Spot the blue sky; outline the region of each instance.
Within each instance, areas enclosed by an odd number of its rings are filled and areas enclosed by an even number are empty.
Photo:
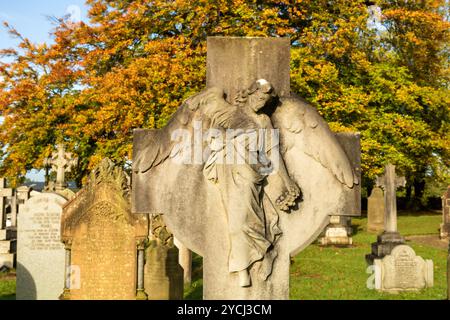
[[[49,34],[53,27],[51,21],[49,21],[48,16],[52,16],[61,17],[69,14],[75,20],[86,20],[87,8],[84,4],[85,0],[0,0],[0,20],[1,24],[0,29],[0,49],[14,47],[18,44],[17,39],[11,38],[3,24],[4,20],[15,28],[24,36],[36,43],[52,42]],[[44,181],[44,176],[43,172],[38,172],[34,170],[27,175],[30,179],[37,181]]]
[[[49,33],[53,27],[47,16],[53,16],[61,17],[71,12],[74,19],[79,19],[86,20],[87,8],[84,4],[85,0],[0,0],[0,22],[6,21],[15,28],[22,34],[33,42],[47,42],[51,41]],[[0,48],[7,48],[15,46],[18,40],[13,40],[2,25],[0,29]]]

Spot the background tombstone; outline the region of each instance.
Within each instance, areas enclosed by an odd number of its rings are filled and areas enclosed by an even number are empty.
[[[58,144],[57,151],[53,153],[51,158],[46,158],[44,161],[44,167],[48,168],[51,166],[53,170],[57,172],[56,178],[56,182],[54,185],[54,190],[49,190],[47,185],[47,191],[55,191],[59,193],[67,188],[67,185],[65,177],[65,172],[70,172],[72,168],[76,166],[78,162],[77,158],[73,158],[71,153],[66,152],[64,144]]]
[[[7,226],[6,223],[7,220],[5,206],[6,208],[6,200],[11,197],[12,197],[13,193],[13,191],[11,188],[7,188],[6,185],[6,181],[4,178],[0,178],[0,230],[6,229]]]
[[[69,202],[64,207],[61,225],[61,238],[65,245],[67,252],[66,265],[69,277],[63,292],[62,286],[60,292],[62,299],[83,300],[123,300],[146,299],[143,284],[144,251],[148,233],[148,220],[146,215],[135,215],[130,213],[129,185],[128,178],[121,168],[117,167],[108,159],[104,159],[98,167],[91,172],[88,184]],[[76,283],[77,287],[68,285]]]
[[[397,230],[397,214],[396,193],[397,187],[404,187],[406,183],[405,177],[399,177],[396,175],[395,166],[391,164],[385,165],[385,174],[381,177],[377,177],[376,186],[384,188],[385,216],[385,223],[384,232],[377,237],[377,242],[372,244],[372,253],[366,256],[366,260],[371,265],[376,258],[380,259],[390,254],[393,248],[406,242]]]
[[[17,238],[18,242],[17,259],[17,283],[16,296],[18,300],[56,300],[62,291],[64,282],[65,256],[64,247],[60,240],[61,216],[63,205],[68,201],[60,195],[52,193],[42,193],[31,198],[21,205],[18,220]]]
[[[378,290],[392,293],[396,293],[404,291],[415,291],[432,287],[434,283],[433,278],[433,262],[430,260],[426,260],[416,255],[413,249],[406,245],[399,245],[393,248],[391,253],[382,259],[375,259],[374,263],[375,267],[375,288]]]
[[[353,231],[351,223],[351,217],[361,215],[361,186],[360,184],[354,187],[353,192],[349,193],[344,201],[345,203],[344,215],[332,215],[330,218],[330,223],[325,230],[323,235],[319,240],[322,245],[332,245],[345,246],[352,245],[352,235]],[[358,179],[361,181],[361,156],[360,133],[343,132],[341,133],[336,133],[336,137],[343,148],[352,165],[353,169],[357,175]]]
[[[448,239],[450,235],[450,185],[442,197],[442,219],[443,221],[440,227],[440,237],[443,239]]]
[[[174,239],[173,235],[167,228],[163,220],[162,215],[153,215],[150,219],[150,244],[146,251],[147,260],[145,265],[144,280],[145,287],[149,300],[182,300],[184,292],[183,270],[179,263],[178,249],[174,244]]]
[[[358,183],[347,157],[333,134],[314,108],[296,98],[290,97],[289,78],[290,53],[289,38],[237,38],[215,37],[208,38],[207,79],[207,87],[218,86],[227,93],[227,99],[231,99],[236,88],[245,89],[258,79],[263,78],[274,84],[276,92],[284,97],[287,106],[290,101],[295,104],[294,108],[307,109],[311,116],[317,117],[326,133],[321,142],[333,147],[339,154],[339,164],[345,165],[350,181],[344,184],[333,174],[332,170],[307,154],[300,146],[295,148],[296,152],[286,152],[284,158],[287,170],[303,192],[303,201],[288,214],[284,212],[279,214],[278,226],[283,233],[271,251],[277,254],[273,264],[269,278],[264,279],[268,265],[262,265],[272,260],[264,259],[249,266],[252,282],[250,287],[241,286],[237,272],[229,272],[229,233],[227,220],[219,191],[215,188],[206,186],[204,176],[200,174],[203,166],[188,166],[181,169],[169,161],[162,162],[151,170],[140,169],[138,161],[150,144],[162,135],[166,135],[168,131],[148,130],[135,130],[133,145],[133,212],[145,214],[163,212],[165,221],[176,237],[190,249],[203,257],[203,299],[289,299],[289,278],[290,258],[298,253],[314,241],[328,224],[331,215],[344,215],[342,198],[348,193],[354,193],[353,187]],[[167,175],[168,166],[175,170]],[[293,170],[298,166],[302,166],[304,170]],[[318,127],[311,123],[310,128]],[[289,130],[281,126],[280,130]],[[174,189],[178,190],[175,198]],[[317,140],[311,144],[317,145]]]
[[[192,252],[178,240],[175,237],[174,242],[175,246],[178,248],[179,262],[180,265],[183,269],[183,275],[184,283],[189,286],[191,284],[192,280]]]
[[[378,187],[374,187],[368,200],[368,212],[367,217],[368,215],[367,229],[369,232],[380,233],[385,230],[384,229],[385,207],[383,190]]]
[[[7,224],[7,215],[6,204],[8,200],[10,203],[11,220],[13,217],[13,213],[14,208],[12,207],[13,203],[13,189],[9,188],[6,188],[6,181],[3,177],[0,180],[0,268],[4,267],[9,268],[14,268],[15,264],[16,240],[16,232],[15,228]]]

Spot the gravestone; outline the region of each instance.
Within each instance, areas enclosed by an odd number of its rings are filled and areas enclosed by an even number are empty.
[[[8,199],[10,201],[13,195],[13,189],[9,188],[6,188],[6,181],[3,177],[0,180],[0,268],[4,267],[12,269],[15,265],[16,239],[16,233],[15,229],[10,227],[7,223],[6,203]]]
[[[135,130],[133,146],[133,178],[132,211],[143,214],[163,213],[168,227],[185,246],[203,257],[203,299],[288,299],[290,258],[312,243],[329,223],[330,216],[349,214],[343,199],[354,193],[359,181],[345,152],[335,136],[315,109],[299,98],[290,94],[289,80],[290,50],[288,38],[233,38],[208,38],[207,77],[207,89],[189,99],[181,106],[167,126],[159,130]],[[211,146],[206,163],[196,148],[202,146],[202,125],[196,127],[198,119],[204,119],[206,127],[217,121],[229,120],[239,128],[242,119],[255,116],[249,108],[274,107],[278,97],[279,103],[270,115],[274,128],[279,130],[281,148],[276,144],[272,150],[275,155],[281,153],[284,162],[259,160],[261,164],[281,166],[266,178],[261,203],[256,195],[260,187],[256,181],[256,190],[246,182],[253,180],[246,162],[239,166],[218,163],[215,155],[222,150],[219,141]],[[184,133],[194,133],[194,142],[199,137],[200,144],[194,145],[194,160],[190,163],[178,163],[175,158],[184,149],[177,149],[175,141],[171,140],[179,128]],[[255,226],[267,229],[267,237],[253,247],[245,243],[260,239],[248,237],[244,242],[237,241],[237,237],[252,233]],[[263,257],[254,256],[246,266],[236,266],[248,252],[265,245]],[[239,170],[247,170],[233,181],[229,174],[217,180],[213,177],[223,171],[214,171],[214,164],[232,174],[239,174]],[[264,218],[250,222],[244,218],[254,219],[255,215],[240,215],[242,210],[258,211],[264,207]],[[264,237],[258,230],[253,235]],[[302,191],[300,202],[297,187]],[[240,117],[245,111],[251,115]],[[238,249],[229,244],[233,241]],[[201,116],[209,113],[211,118]]]
[[[183,270],[179,263],[178,249],[174,244],[174,239],[173,235],[167,228],[163,220],[162,215],[155,215],[150,218],[151,231],[150,234],[150,244],[146,251],[146,260],[144,276],[144,284],[149,300],[182,300],[184,291]]]
[[[65,179],[65,173],[70,172],[72,168],[76,166],[78,162],[77,158],[73,158],[71,153],[66,152],[64,144],[59,144],[57,147],[57,151],[53,153],[52,157],[44,159],[44,168],[52,167],[53,170],[56,171],[56,181],[52,187],[48,186],[50,185],[45,186],[46,191],[54,191],[59,193],[67,189],[67,183]],[[69,197],[73,195],[70,193]],[[64,193],[63,196],[67,196]]]
[[[442,219],[443,221],[440,227],[440,237],[443,239],[448,239],[450,235],[450,185],[442,197]]]
[[[69,202],[64,206],[61,224],[61,238],[64,243],[66,251],[66,265],[67,274],[64,291],[60,289],[61,299],[80,300],[123,300],[146,299],[143,283],[144,251],[148,233],[148,220],[146,215],[133,215],[130,211],[128,178],[121,168],[117,167],[108,159],[104,159],[91,173],[87,185]]]
[[[369,264],[372,264],[374,259],[380,259],[387,255],[389,255],[395,246],[405,243],[404,239],[397,230],[397,214],[396,193],[397,187],[404,187],[406,183],[405,177],[396,177],[395,165],[389,164],[385,166],[385,174],[381,177],[377,177],[376,186],[384,189],[385,215],[385,221],[384,232],[377,237],[377,242],[372,244],[372,253],[366,256],[366,259]]]
[[[14,191],[10,188],[6,188],[6,181],[4,178],[0,178],[0,230],[2,230],[6,229],[7,225],[6,224],[7,220],[5,206],[6,208],[6,199],[12,197]]]
[[[65,256],[64,247],[60,240],[61,216],[63,205],[68,201],[60,195],[52,193],[42,193],[32,197],[23,204],[20,205],[20,211],[18,217],[17,239],[18,243],[17,252],[17,285],[16,296],[18,300],[56,300],[62,291],[64,282]]]
[[[375,288],[378,290],[392,293],[396,293],[406,291],[415,291],[427,288],[433,287],[433,262],[430,260],[426,260],[416,255],[413,249],[406,245],[398,245],[392,249],[392,253],[381,259],[374,259],[375,273]]]
[[[348,197],[344,200],[345,204],[344,215],[340,216],[336,215],[331,216],[330,220],[330,224],[325,230],[324,234],[319,240],[320,244],[324,245],[348,246],[353,244],[352,235],[353,231],[351,221],[352,216],[361,216],[361,186],[357,185],[354,189],[353,193],[348,194]],[[336,133],[336,137],[343,148],[352,165],[353,169],[360,180],[361,178],[361,158],[360,133],[355,133],[344,132],[340,133]]]
[[[183,274],[184,274],[183,278],[186,285],[191,285],[192,279],[192,252],[185,246],[179,241],[175,238],[174,241],[175,246],[178,248],[179,259],[179,263],[183,270]]]
[[[385,207],[383,190],[378,187],[374,187],[368,200],[368,220],[367,229],[369,232],[380,233],[385,230],[384,229]]]

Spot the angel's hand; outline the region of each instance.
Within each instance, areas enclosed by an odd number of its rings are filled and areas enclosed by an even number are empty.
[[[283,211],[288,212],[290,208],[295,206],[297,200],[301,193],[299,188],[296,184],[296,183],[290,180],[287,186],[286,191],[282,193],[276,201],[275,203],[278,208]]]

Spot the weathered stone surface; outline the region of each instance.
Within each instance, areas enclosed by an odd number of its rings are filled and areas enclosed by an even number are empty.
[[[0,268],[5,267],[9,269],[10,269],[14,268],[15,264],[15,254],[9,253],[0,253]]]
[[[344,215],[344,198],[359,182],[348,158],[334,134],[315,109],[299,98],[290,96],[282,84],[271,87],[270,83],[289,83],[289,72],[279,81],[282,70],[289,69],[289,59],[276,57],[289,57],[289,46],[284,42],[270,44],[255,70],[266,70],[265,75],[250,75],[251,87],[246,87],[243,79],[248,79],[248,62],[254,58],[244,54],[255,52],[248,46],[259,39],[236,39],[235,45],[228,47],[219,43],[217,50],[210,40],[208,50],[221,52],[217,54],[209,53],[208,65],[220,64],[224,67],[233,69],[231,80],[223,79],[228,70],[208,73],[208,89],[186,101],[166,127],[160,130],[135,130],[133,149],[133,213],[163,213],[167,225],[177,238],[190,249],[203,256],[204,299],[289,299],[289,272],[290,258],[314,241],[328,223],[331,215]],[[281,152],[282,162],[277,172],[265,178],[245,162],[235,167],[218,164],[214,156],[225,150],[223,145],[212,145],[206,164],[201,157],[188,164],[173,163],[177,154],[176,143],[170,139],[179,128],[190,134],[203,133],[210,128],[224,131],[226,127],[245,130],[246,118],[258,128],[277,128],[280,135],[280,149],[272,148],[274,154]],[[263,249],[237,268],[234,263],[252,250]],[[231,96],[238,89],[247,94],[246,99]],[[203,119],[203,127],[195,131],[196,119]],[[265,111],[255,115],[255,109],[260,110],[274,108],[273,114]],[[301,200],[297,201],[298,187],[303,191]],[[281,91],[280,104],[273,104]],[[224,98],[223,92],[228,93],[228,103]],[[265,76],[257,82],[255,76]]]
[[[18,230],[12,229],[4,229],[0,230],[0,241],[5,240],[16,239],[17,231]]]
[[[290,61],[290,42],[289,38],[269,38],[215,37],[208,37],[207,42],[207,88],[213,87],[224,88],[224,92],[229,103],[235,97],[238,91],[248,87],[257,79],[267,79],[272,83],[277,93],[281,96],[290,96],[290,67],[288,62]],[[274,66],[277,66],[277,72],[274,72]]]
[[[17,285],[16,296],[18,300],[56,300],[63,289],[65,265],[64,247],[60,240],[60,231],[62,207],[66,203],[66,199],[59,195],[51,193],[43,193],[28,199],[21,208],[18,218],[18,229],[17,234],[18,238],[17,263]]]
[[[425,260],[419,256],[417,256],[412,248],[406,245],[399,245],[392,249],[391,254],[386,256],[382,259],[375,259],[374,263],[375,267],[375,287],[377,290],[395,293],[405,291],[413,291],[433,287],[433,262],[430,260]]]
[[[440,237],[446,239],[450,238],[450,185],[447,190],[442,197],[442,219],[443,219],[442,223],[440,227]]]
[[[358,181],[361,181],[361,152],[360,133],[350,132],[341,132],[335,134],[339,142],[346,154],[348,158],[357,177]],[[361,216],[361,184],[357,184],[347,193],[345,203],[346,206],[343,210],[345,216]]]
[[[128,179],[122,170],[116,167],[108,160],[103,160],[99,167],[91,173],[88,184],[69,202],[64,207],[61,225],[62,240],[70,251],[71,269],[78,270],[77,279],[70,279],[72,283],[77,283],[79,287],[66,288],[62,298],[76,300],[132,300],[137,298],[137,259],[138,245],[142,243],[147,239],[148,229],[148,220],[146,215],[133,215],[130,211]],[[59,293],[63,292],[62,287]]]
[[[3,254],[10,253],[15,253],[16,251],[16,240],[2,240],[4,241],[0,241],[0,253],[5,253]]]
[[[144,281],[146,291],[149,300],[179,300],[183,299],[184,288],[183,275],[183,270],[179,263],[178,247],[174,246],[174,241],[172,233],[168,230],[163,220],[162,215],[156,215],[151,218],[151,223],[150,244],[146,251],[147,258],[145,266]]]
[[[380,233],[384,230],[385,207],[383,189],[376,187],[374,187],[368,200],[368,220],[367,229],[369,232]]]
[[[324,246],[328,245],[343,246],[348,246],[352,245],[353,241],[352,236],[351,217],[341,216],[331,216],[330,223],[325,230],[322,236],[319,240],[320,244]]]

